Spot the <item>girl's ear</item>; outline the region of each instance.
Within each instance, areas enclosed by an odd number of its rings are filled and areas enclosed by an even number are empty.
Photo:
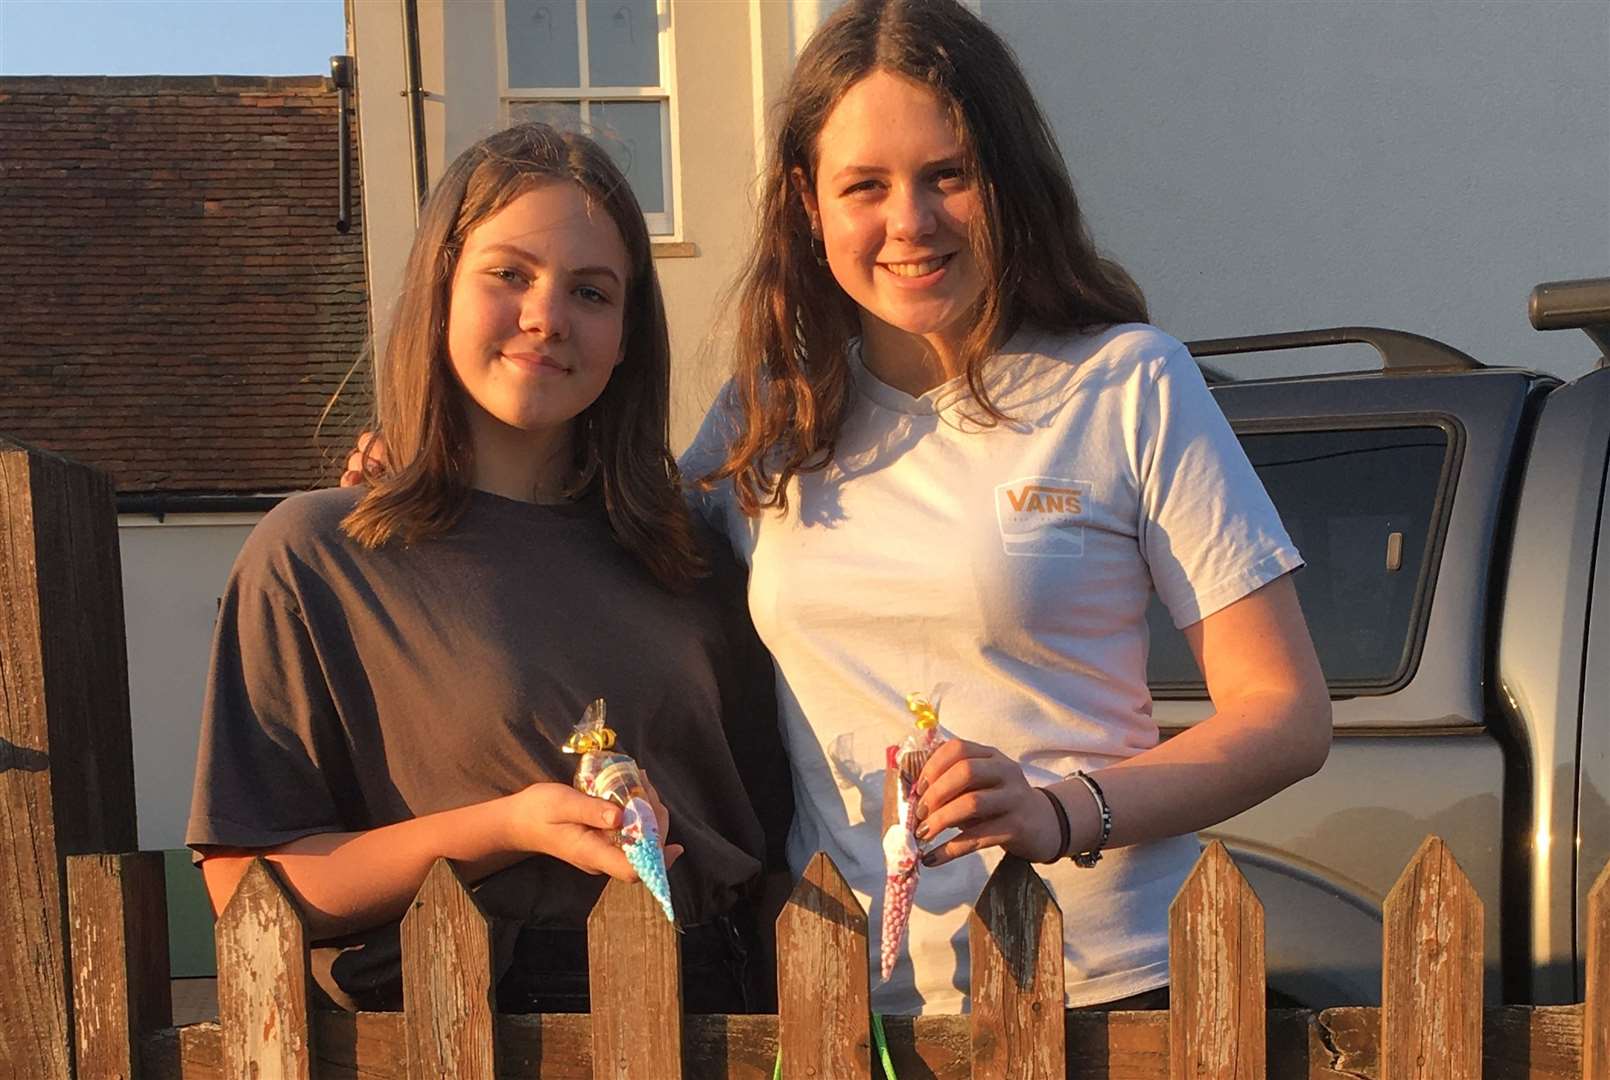
[[[801,200],[810,221],[812,234],[820,238],[820,227],[819,206],[815,190],[802,168],[795,166],[790,175],[791,181],[797,195]]]

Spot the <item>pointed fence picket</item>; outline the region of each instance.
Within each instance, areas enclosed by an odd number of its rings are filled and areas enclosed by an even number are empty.
[[[1483,905],[1441,838],[1428,836],[1387,898],[1383,906],[1384,934],[1381,1040],[1382,1080],[1480,1080],[1482,1067],[1482,1007]]]
[[[968,922],[972,1007],[970,1019],[974,1080],[1034,1080],[1065,1075],[1063,914],[1044,882],[1026,861],[1010,856],[1002,859],[984,887]]]
[[[869,947],[867,918],[853,891],[826,853],[815,854],[777,921],[779,1036],[784,1077],[861,1077],[870,1068]]]
[[[1222,843],[1216,840],[1207,847],[1170,907],[1170,1080],[1255,1080],[1266,1075],[1264,909]]]
[[[486,917],[448,860],[437,860],[400,924],[402,974],[409,1080],[436,1080],[442,1076],[461,1080],[495,1080],[496,1058],[493,1019],[496,1011],[489,926]]]
[[[218,920],[216,929],[217,983],[224,1075],[259,1080],[312,1080],[313,1041],[309,1007],[309,962],[303,918],[267,860],[254,859]]]
[[[648,890],[639,884],[611,880],[588,919],[589,976],[592,1011],[593,1080],[682,1080],[683,1056],[680,955],[677,934]]]
[[[140,1039],[148,1032],[172,1025],[163,856],[155,851],[117,855],[80,855],[67,857],[66,866],[77,1076],[130,1077],[138,1075]]]

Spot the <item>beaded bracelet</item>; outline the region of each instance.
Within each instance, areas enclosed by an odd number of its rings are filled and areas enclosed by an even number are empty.
[[[1112,816],[1110,808],[1100,786],[1093,777],[1081,770],[1069,774],[1068,778],[1081,781],[1096,801],[1101,823],[1101,829],[1099,839],[1089,850],[1073,854],[1071,858],[1076,865],[1085,868],[1093,868],[1102,856],[1102,851],[1110,838],[1112,827]]]

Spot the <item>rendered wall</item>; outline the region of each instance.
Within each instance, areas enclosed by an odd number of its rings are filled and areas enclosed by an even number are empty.
[[[164,522],[129,514],[121,518],[119,526],[135,769],[139,843],[142,850],[181,848],[193,782],[203,693],[217,606],[231,566],[258,515],[173,515]]]
[[[1394,326],[1440,337],[1490,363],[1535,365],[1564,375],[1582,371],[1594,356],[1581,334],[1537,335],[1525,321],[1526,294],[1537,281],[1610,273],[1610,37],[1610,5],[1564,0],[1420,0],[1416,2],[1244,0],[1231,4],[1000,0],[969,1],[1016,48],[1059,137],[1099,245],[1133,271],[1151,298],[1155,321],[1184,339],[1360,323]],[[672,443],[683,446],[731,359],[718,317],[753,224],[753,181],[768,110],[808,33],[837,6],[836,0],[672,0],[681,155],[682,238],[697,246],[697,258],[660,259],[677,360]],[[385,311],[412,221],[395,191],[407,182],[406,134],[401,127],[400,0],[369,0],[353,5],[363,106],[365,199],[376,312]],[[420,0],[431,170],[497,123],[495,4]],[[1374,355],[1361,347],[1307,356],[1276,353],[1233,363],[1248,373],[1369,365]]]
[[[1610,4],[1557,0],[1419,0],[1415,3],[1246,1],[1216,4],[980,1],[981,14],[1012,43],[1052,119],[1098,242],[1137,276],[1152,302],[1154,319],[1178,337],[1206,337],[1360,323],[1393,326],[1439,337],[1492,364],[1522,364],[1574,375],[1590,365],[1595,352],[1578,332],[1538,334],[1526,322],[1527,292],[1540,281],[1610,272]],[[1241,365],[1256,372],[1291,359],[1275,354]]]
[[[738,267],[750,229],[756,99],[751,77],[751,9],[759,4],[673,0],[671,14],[676,51],[675,76],[680,142],[678,245],[658,245],[657,261],[667,304],[678,367],[673,392],[673,444],[680,446],[690,439],[728,361],[727,349],[714,336],[712,315]],[[382,335],[413,227],[404,87],[401,0],[367,0],[350,8],[360,81],[360,114],[364,137],[364,187],[373,309]],[[502,123],[498,95],[497,21],[500,10],[496,4],[419,0],[418,9],[428,168],[433,183],[455,155]],[[771,19],[780,29],[775,38],[786,42],[790,24],[774,17],[786,7],[777,3]],[[774,62],[775,78],[786,73]]]
[[[751,37],[744,4],[684,3],[673,4],[680,139],[682,238],[695,244],[696,257],[658,259],[657,265],[670,323],[675,364],[672,399],[672,444],[679,449],[690,439],[731,364],[728,330],[718,319],[721,303],[740,266],[753,232],[755,156]]]

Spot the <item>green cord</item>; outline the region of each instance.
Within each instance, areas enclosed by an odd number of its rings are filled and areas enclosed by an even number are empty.
[[[886,1080],[897,1080],[889,1053],[881,1015],[874,1013],[871,1017],[872,1032]],[[773,1074],[773,1080],[782,1080],[782,1051],[779,1047]]]
[[[881,1016],[875,1013],[871,1017],[873,1033],[885,1074],[886,1080],[897,1080],[889,1054]]]

